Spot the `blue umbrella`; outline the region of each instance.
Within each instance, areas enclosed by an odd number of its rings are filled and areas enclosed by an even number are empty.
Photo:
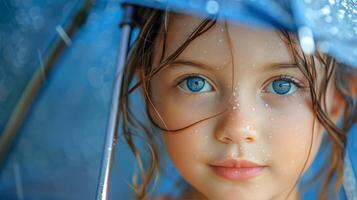
[[[305,52],[309,52],[314,51],[315,43],[322,42],[324,51],[331,54],[341,61],[352,66],[356,66],[356,56],[346,56],[343,52],[347,50],[354,55],[356,55],[356,32],[352,32],[352,38],[350,32],[340,31],[338,33],[339,37],[336,38],[335,29],[331,28],[332,31],[320,31],[327,29],[319,27],[329,27],[328,21],[332,20],[335,28],[342,30],[354,30],[356,21],[356,6],[354,1],[347,2],[350,7],[344,11],[344,20],[340,20],[340,16],[331,14],[335,10],[339,10],[341,4],[334,4],[330,3],[329,12],[331,15],[315,16],[309,16],[309,9],[319,10],[324,13],[328,13],[327,9],[323,6],[331,1],[320,1],[320,3],[312,3],[308,1],[294,1],[290,4],[283,1],[241,1],[215,1],[211,0],[207,1],[172,1],[135,0],[127,2],[137,5],[153,7],[160,9],[169,9],[183,12],[194,13],[199,15],[214,14],[223,14],[231,20],[247,23],[251,25],[262,26],[267,23],[286,29],[298,32],[301,43]],[[107,199],[110,185],[111,168],[115,143],[114,127],[117,120],[115,114],[117,110],[117,101],[118,89],[120,81],[120,73],[127,51],[128,46],[130,39],[130,33],[132,28],[131,17],[134,11],[134,7],[127,3],[123,8],[124,17],[122,19],[121,39],[117,38],[113,43],[120,47],[118,52],[117,63],[110,66],[116,69],[113,87],[113,93],[104,94],[106,103],[112,101],[108,122],[102,122],[102,127],[96,129],[98,134],[106,123],[107,129],[97,194],[98,199]],[[67,7],[69,14],[63,21],[61,26],[56,25],[55,28],[57,36],[53,36],[49,37],[47,44],[54,44],[55,48],[49,46],[41,47],[37,54],[28,57],[45,57],[44,52],[49,49],[53,49],[56,53],[56,47],[64,49],[58,51],[68,57],[59,57],[59,52],[56,61],[63,65],[67,64],[65,60],[73,54],[70,50],[76,41],[81,39],[75,36],[69,25],[71,21],[76,22],[76,16],[82,17],[91,12],[95,22],[94,10],[98,12],[108,11],[113,4],[112,2],[99,1],[95,4],[89,1],[85,3],[78,1]],[[88,78],[93,85],[98,88],[104,88],[103,84],[105,77],[101,76],[102,80],[96,78],[97,74],[106,74],[101,68],[95,67],[88,74]],[[38,70],[38,77],[44,76],[46,79],[35,78],[31,80],[36,80],[47,81],[49,85],[54,78],[46,76],[47,71],[42,71]],[[13,169],[18,185],[19,175],[19,166],[14,164]],[[6,120],[1,120],[1,127],[5,130],[9,125],[5,125]],[[22,6],[26,9],[30,9],[32,5],[18,5],[19,11]],[[8,104],[2,104],[2,109],[15,107]],[[73,97],[77,94],[80,89],[69,92]],[[353,144],[349,146],[350,152],[354,152],[356,148]],[[24,127],[31,126],[31,119],[25,122]],[[6,4],[3,8],[4,10],[9,9],[14,5]],[[15,121],[15,126],[9,127],[18,127],[21,121]],[[7,139],[12,141],[14,135],[10,135]],[[47,65],[45,61],[35,64]],[[49,68],[55,64],[48,61]],[[91,188],[91,197],[96,188]],[[44,91],[39,95],[46,98]],[[92,36],[88,36],[87,40],[96,38]],[[72,101],[72,105],[78,105],[78,103]],[[350,163],[348,156],[345,162]],[[271,9],[266,10],[268,4]],[[112,60],[115,60],[115,56],[111,56]],[[23,65],[23,63],[14,63],[18,65]],[[73,68],[72,74],[77,71]],[[96,118],[105,118],[104,115]],[[29,111],[36,114],[35,110]],[[326,22],[326,16],[330,17]],[[94,31],[87,27],[88,31]],[[30,105],[23,105],[26,106],[31,109]],[[57,3],[57,8],[61,6]],[[91,22],[87,22],[88,27]],[[107,90],[111,86],[106,86]],[[67,125],[72,125],[68,121]],[[4,144],[9,144],[9,142],[4,142]],[[54,197],[50,195],[46,198]],[[117,1],[114,5],[118,6]],[[36,21],[36,15],[33,19]],[[72,27],[78,27],[78,24]],[[65,78],[63,74],[61,78]],[[352,161],[352,165],[356,166]],[[93,22],[93,25],[98,25]],[[9,108],[7,113],[10,113]],[[330,48],[332,46],[337,48]]]

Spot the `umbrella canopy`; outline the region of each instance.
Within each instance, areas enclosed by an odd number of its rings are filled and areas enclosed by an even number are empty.
[[[10,151],[1,168],[0,177],[0,197],[6,199],[93,199],[96,195],[97,186],[100,173],[100,165],[108,119],[117,57],[120,44],[120,33],[118,26],[123,13],[118,1],[98,1],[90,5],[85,1],[66,1],[61,2],[47,1],[17,1],[0,3],[0,50],[0,128],[4,129],[27,84],[35,72],[46,64],[46,58],[60,39],[66,45],[61,52],[48,75],[43,72],[43,84],[18,132]],[[356,7],[352,7],[334,14],[334,10],[343,10],[343,2],[357,6],[354,1],[318,1],[322,4],[305,1],[291,1],[295,4],[286,4],[282,1],[240,1],[189,1],[167,1],[131,0],[134,4],[205,15],[221,13],[226,15],[231,20],[259,26],[269,23],[279,27],[298,32],[301,27],[307,27],[313,34],[301,33],[303,37],[310,37],[317,41],[323,42],[325,51],[335,56],[342,62],[356,66],[356,56],[345,56],[342,52],[348,51],[356,55]],[[129,200],[132,196],[129,184],[135,161],[127,147],[119,138],[115,156],[109,199],[125,198]],[[167,160],[167,170],[161,177],[156,193],[166,193],[175,189],[175,180],[180,179],[171,163]],[[83,24],[71,35],[66,31],[82,8],[86,8],[87,16]],[[357,151],[356,134],[349,134],[348,153],[352,156]],[[357,171],[357,159],[347,157],[347,163],[351,164],[349,175]],[[138,105],[138,113],[144,112],[139,94],[135,94],[133,99]],[[308,199],[316,196],[313,186],[303,196]],[[306,178],[320,166],[317,158]],[[309,9],[318,10],[325,15],[310,16]],[[337,28],[339,37],[336,38],[336,28],[329,27],[331,23]],[[319,158],[323,159],[324,149],[321,149]],[[341,190],[341,198],[346,198],[345,193]],[[325,25],[332,30],[325,33]],[[355,32],[339,31],[347,29]],[[327,10],[326,4],[331,5]],[[357,132],[356,128],[351,132]],[[268,4],[270,9],[266,9]]]

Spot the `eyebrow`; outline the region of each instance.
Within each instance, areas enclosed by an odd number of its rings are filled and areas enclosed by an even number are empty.
[[[215,70],[215,67],[205,63],[198,62],[187,60],[179,59],[181,60],[176,60],[171,63],[170,66],[171,67],[176,67],[178,65],[184,65],[188,66],[201,68],[207,70]]]
[[[177,65],[184,65],[188,66],[201,68],[207,70],[216,71],[216,67],[213,66],[205,63],[188,60],[179,59],[181,60],[176,60],[171,63],[170,66],[171,67],[177,67]],[[261,69],[264,71],[270,70],[274,70],[285,69],[294,68],[298,69],[298,65],[294,63],[269,63],[267,64],[262,66]]]
[[[274,70],[285,69],[294,68],[299,69],[297,64],[293,63],[270,63],[268,64],[263,66],[262,69],[265,71],[270,70]]]

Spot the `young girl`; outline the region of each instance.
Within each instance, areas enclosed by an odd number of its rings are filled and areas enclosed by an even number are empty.
[[[142,9],[139,21],[141,32],[131,52],[126,66],[122,83],[120,105],[123,135],[138,161],[142,180],[133,184],[138,199],[149,199],[148,185],[156,177],[159,170],[159,157],[162,152],[158,151],[156,137],[163,140],[171,160],[189,186],[179,198],[186,199],[299,199],[297,184],[300,178],[309,167],[314,159],[324,136],[328,137],[332,148],[330,157],[326,161],[322,173],[324,180],[320,193],[320,199],[326,199],[330,186],[334,186],[336,192],[340,189],[347,133],[356,120],[356,85],[351,82],[356,80],[356,70],[336,62],[333,58],[318,51],[311,55],[304,55],[294,34],[272,28],[259,29],[236,23],[227,22],[223,17],[197,17],[156,10]],[[144,97],[147,113],[152,125],[161,130],[159,135],[134,117],[128,95],[139,87]],[[147,142],[150,151],[150,162],[147,168],[143,166],[140,154],[132,139],[135,134],[142,134]],[[341,119],[341,126],[337,126],[337,120]]]

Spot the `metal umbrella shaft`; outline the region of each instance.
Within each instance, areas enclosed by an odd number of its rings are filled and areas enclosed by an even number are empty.
[[[122,78],[122,74],[128,52],[133,23],[134,6],[132,5],[123,3],[122,6],[123,6],[124,14],[122,21],[120,24],[121,30],[121,35],[120,44],[115,77],[115,81],[113,89],[110,113],[106,133],[105,144],[102,157],[101,169],[100,173],[99,182],[97,188],[97,200],[107,200],[109,195],[111,172],[115,150],[115,141],[116,137],[115,133],[118,123],[118,108],[119,102],[120,86]]]

